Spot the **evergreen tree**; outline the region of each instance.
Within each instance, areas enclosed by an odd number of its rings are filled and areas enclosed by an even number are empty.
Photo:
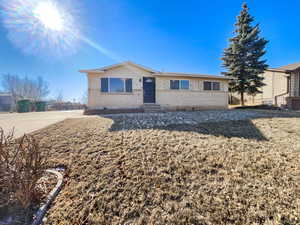
[[[244,93],[251,95],[261,93],[260,88],[265,85],[263,82],[264,77],[260,76],[268,66],[265,60],[261,59],[266,52],[265,47],[268,41],[260,37],[260,32],[259,25],[251,26],[254,19],[249,13],[249,10],[245,2],[242,7],[242,10],[237,18],[236,28],[234,37],[229,39],[230,43],[229,47],[225,49],[222,58],[223,62],[223,66],[227,68],[226,75],[233,77],[229,84],[229,91],[234,92],[238,92],[241,96],[241,104],[244,105]]]

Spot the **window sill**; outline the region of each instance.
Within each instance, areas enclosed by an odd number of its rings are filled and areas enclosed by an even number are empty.
[[[203,92],[224,92],[221,90],[203,90]]]
[[[131,92],[100,92],[102,96],[103,95],[132,95],[135,93]]]
[[[228,91],[221,90],[215,91],[217,90],[209,90],[211,91],[205,90],[201,90],[197,89],[191,90],[192,89],[186,90],[179,90],[163,89],[157,89],[156,91],[168,92],[172,92],[176,93],[175,92],[179,93],[184,92],[191,92],[206,93],[222,93],[226,92],[227,93]]]

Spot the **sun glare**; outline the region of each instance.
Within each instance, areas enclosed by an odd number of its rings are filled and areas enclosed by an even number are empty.
[[[99,44],[91,40],[81,33],[82,22],[79,18],[80,13],[79,8],[78,1],[70,0],[0,0],[0,19],[7,31],[7,37],[15,46],[21,49],[24,53],[36,55],[46,59],[60,58],[67,55],[71,55],[76,53],[82,41],[83,42],[96,49],[103,54],[116,61],[123,61],[125,60],[116,55]]]
[[[0,18],[4,26],[8,31],[7,36],[10,41],[17,47],[21,49],[24,53],[38,55],[44,58],[48,56],[53,57],[59,57],[76,53],[76,52],[81,41],[80,22],[78,19],[79,13],[76,1],[70,0],[4,0],[0,0]]]
[[[49,1],[44,1],[46,2],[40,2],[34,10],[33,13],[34,15],[42,24],[44,26],[48,29],[54,30],[57,31],[61,31],[63,28],[63,22],[64,22],[57,7],[53,3]]]

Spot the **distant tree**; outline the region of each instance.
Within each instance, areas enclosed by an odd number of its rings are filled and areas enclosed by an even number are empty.
[[[50,91],[49,88],[49,84],[42,78],[44,77],[39,76],[36,81],[36,90],[35,94],[37,99],[42,99],[49,95]]]
[[[17,99],[22,91],[21,84],[21,80],[19,76],[15,75],[7,74],[3,74],[1,78],[1,80],[2,86],[4,91],[7,92],[11,93],[14,101],[15,104],[17,100]]]
[[[241,97],[241,104],[244,105],[244,93],[252,95],[259,93],[261,93],[260,88],[265,85],[263,82],[264,77],[260,76],[268,66],[262,57],[266,52],[265,47],[268,41],[260,37],[260,31],[259,24],[252,26],[254,19],[249,13],[249,10],[245,2],[242,7],[242,10],[237,18],[237,22],[235,25],[235,36],[229,39],[230,43],[228,48],[225,49],[222,58],[223,62],[223,66],[227,68],[226,75],[234,78],[230,82],[229,91],[239,93]]]
[[[27,98],[35,100],[41,100],[49,95],[49,86],[47,82],[41,77],[39,77],[35,80],[36,79],[30,79],[27,77],[21,77],[17,75],[5,74],[1,76],[1,81],[4,91],[9,92],[12,94],[15,104],[17,100]]]
[[[59,103],[63,102],[64,100],[63,91],[61,90],[59,90],[55,98],[55,101]]]

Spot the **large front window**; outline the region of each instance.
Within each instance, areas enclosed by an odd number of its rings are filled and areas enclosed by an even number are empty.
[[[110,78],[109,81],[110,92],[124,92],[125,87],[124,83],[125,84],[124,80],[119,78]]]
[[[175,90],[180,90],[178,89],[187,90],[189,89],[189,80],[170,80],[170,89]]]
[[[114,93],[123,92],[132,92],[132,79],[130,78],[101,78],[101,92],[110,92]]]

